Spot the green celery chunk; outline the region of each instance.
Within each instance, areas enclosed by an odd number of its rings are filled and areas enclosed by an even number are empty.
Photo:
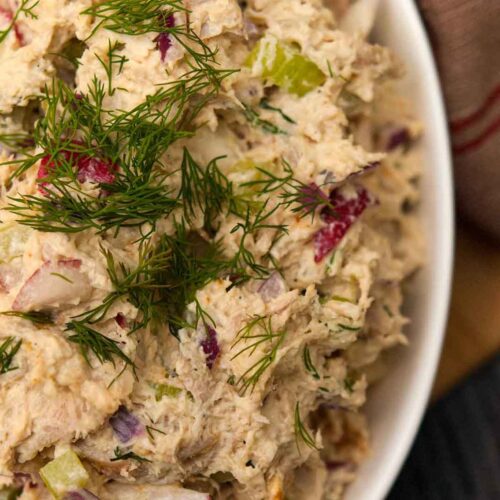
[[[32,229],[14,222],[10,222],[8,223],[0,224],[0,264],[8,263],[12,261],[13,259],[22,257],[26,243],[32,232]]]
[[[183,390],[183,389],[167,384],[155,384],[155,397],[156,401],[159,401],[165,396],[172,398],[177,397]]]
[[[89,480],[89,476],[76,453],[70,450],[53,460],[40,469],[39,473],[46,486],[54,497],[57,499],[61,498],[66,492],[84,487]]]
[[[247,59],[246,65],[251,68],[253,73],[271,81],[276,85],[291,93],[302,96],[321,85],[326,81],[326,76],[314,62],[299,53],[291,47],[279,42],[274,36],[266,35],[256,45]]]

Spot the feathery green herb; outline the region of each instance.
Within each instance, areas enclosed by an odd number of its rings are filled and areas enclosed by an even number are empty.
[[[384,310],[389,317],[392,318],[394,317],[394,313],[391,310],[388,305],[384,304],[383,307]]]
[[[300,454],[300,442],[305,443],[309,447],[317,450],[316,442],[315,441],[304,424],[301,418],[299,401],[297,402],[295,407],[294,416],[294,427],[296,442],[297,449]]]
[[[167,434],[163,431],[154,427],[150,426],[147,425],[146,428],[147,433],[151,440],[152,441],[154,442],[155,440],[153,432],[156,432],[162,435],[166,435]]]
[[[113,78],[116,65],[116,74],[119,75],[122,71],[125,64],[129,59],[124,55],[119,53],[125,48],[125,45],[116,41],[108,40],[108,50],[106,54],[106,59],[104,59],[97,54],[96,57],[106,72],[108,85],[107,92],[111,97],[118,90],[113,85]],[[119,88],[119,90],[124,90],[126,89]]]
[[[115,358],[121,359],[127,365],[134,367],[134,363],[121,349],[116,341],[108,337],[93,329],[83,322],[73,321],[66,325],[68,331],[76,332],[68,337],[69,341],[78,345],[84,358],[90,367],[92,366],[90,362],[89,351],[92,351],[100,363],[109,362],[115,366]]]
[[[30,321],[34,324],[40,326],[46,325],[50,325],[54,323],[52,316],[49,312],[39,311],[24,312],[18,311],[7,311],[0,313],[0,315],[15,317]]]
[[[296,121],[286,114],[279,108],[273,106],[265,99],[264,99],[260,102],[259,106],[263,109],[273,111],[279,113],[284,120],[292,124],[296,124]]]
[[[114,457],[109,459],[111,462],[125,460],[132,460],[136,461],[140,463],[147,462],[151,463],[151,460],[148,459],[140,456],[134,452],[130,451],[126,452],[121,450],[119,446],[114,449]]]
[[[251,356],[255,353],[258,348],[263,347],[267,350],[258,360],[239,377],[235,384],[239,391],[240,395],[244,396],[249,388],[252,392],[262,376],[269,367],[273,364],[276,359],[278,352],[284,341],[286,336],[286,330],[274,331],[272,325],[272,317],[256,316],[249,320],[247,324],[238,333],[236,339],[231,348],[233,348],[242,343],[244,344],[240,351],[234,355],[231,359],[238,357],[245,353]]]
[[[98,20],[93,30],[91,36],[101,27],[120,34],[135,36],[151,33],[163,33],[167,34],[182,47],[186,54],[188,63],[194,71],[201,70],[216,88],[220,85],[219,72],[215,67],[217,51],[212,49],[204,43],[189,25],[187,18],[188,11],[181,0],[105,0],[83,11],[82,14],[90,15]],[[184,23],[169,26],[167,20],[174,15],[177,21],[181,18],[185,19]]]
[[[23,341],[21,340],[16,341],[14,337],[7,337],[0,345],[0,375],[17,369],[19,367],[11,365],[15,356],[19,350]]]
[[[35,7],[39,4],[40,0],[33,1],[31,0],[21,0],[20,4],[16,11],[13,13],[12,18],[6,28],[0,30],[0,44],[6,39],[8,35],[15,27],[16,22],[17,22],[22,13],[26,18],[37,19],[37,16],[34,12]]]
[[[350,393],[352,393],[354,390],[354,386],[356,382],[356,380],[353,375],[348,375],[344,380],[344,385],[346,390]]]
[[[352,331],[360,331],[361,329],[361,327],[357,327],[349,325],[339,323],[339,327],[345,330]]]
[[[259,113],[250,107],[245,105],[244,114],[249,123],[255,127],[261,128],[266,132],[276,135],[287,135],[288,133],[280,128],[276,125],[269,121],[261,118]]]
[[[311,374],[314,379],[319,380],[320,376],[317,370],[312,361],[310,351],[308,346],[305,346],[303,352],[303,359],[304,365],[307,371]]]

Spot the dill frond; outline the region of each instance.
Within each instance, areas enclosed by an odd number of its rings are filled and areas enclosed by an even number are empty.
[[[35,7],[39,4],[40,0],[33,1],[31,0],[22,0],[19,6],[12,16],[12,18],[6,28],[0,30],[0,43],[2,43],[15,26],[16,23],[21,15],[22,13],[26,18],[37,19],[37,16],[34,12]]]
[[[113,77],[116,65],[116,73],[119,75],[122,71],[125,64],[129,60],[125,55],[121,55],[120,52],[124,49],[125,45],[115,41],[108,40],[108,50],[106,54],[106,59],[104,59],[97,54],[96,56],[106,73],[108,85],[107,94],[113,96],[117,89],[113,85]]]
[[[288,135],[288,133],[273,123],[267,120],[261,118],[259,113],[250,107],[245,105],[244,110],[244,114],[246,119],[252,126],[260,128],[266,132],[276,135]]]
[[[14,337],[7,337],[0,345],[0,375],[17,369],[19,367],[12,366],[13,360],[20,348],[23,340],[19,340],[16,342]]]
[[[304,424],[301,417],[300,410],[300,406],[298,401],[295,406],[294,417],[294,429],[297,449],[300,455],[300,442],[304,443],[309,447],[313,449],[318,450],[318,448],[315,441]]]
[[[81,353],[89,366],[91,366],[89,353],[92,352],[100,363],[111,362],[115,367],[115,358],[121,359],[126,364],[134,368],[134,363],[120,348],[116,341],[107,337],[89,326],[79,321],[72,321],[66,325],[67,331],[73,331],[74,333],[68,337],[68,341],[79,345]]]
[[[0,315],[15,317],[30,321],[34,324],[40,326],[53,324],[54,322],[50,313],[49,312],[39,311],[24,312],[18,311],[6,311],[0,313]]]
[[[272,317],[256,316],[249,320],[247,324],[239,331],[233,344],[232,349],[244,341],[245,346],[230,359],[234,359],[246,353],[251,357],[259,347],[269,345],[268,351],[239,377],[235,384],[241,396],[245,395],[249,388],[252,392],[262,376],[265,372],[275,361],[279,350],[285,339],[286,335],[286,330],[274,332],[272,326]]]
[[[311,374],[314,379],[319,380],[320,376],[317,370],[312,361],[310,351],[308,346],[305,346],[303,352],[303,359],[304,365],[307,371]]]
[[[276,112],[287,122],[292,124],[296,124],[296,121],[286,114],[279,108],[273,106],[265,99],[264,99],[260,102],[259,106],[263,109]]]
[[[130,451],[126,452],[122,451],[118,446],[114,450],[114,457],[110,458],[111,462],[123,460],[134,460],[140,463],[147,462],[151,463],[151,460],[148,459],[138,455],[134,452]]]

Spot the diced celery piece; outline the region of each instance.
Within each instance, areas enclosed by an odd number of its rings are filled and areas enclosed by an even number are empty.
[[[55,498],[59,499],[68,491],[84,487],[89,480],[89,476],[76,453],[70,450],[50,462],[40,469],[39,473],[46,486]]]
[[[26,243],[32,231],[31,229],[27,227],[14,222],[8,222],[10,223],[0,224],[0,264],[11,262],[13,259],[22,257]]]
[[[302,96],[321,85],[326,81],[326,76],[314,62],[299,53],[291,47],[280,42],[274,37],[270,35],[265,35],[256,45],[247,59],[246,65],[252,69],[253,73],[271,81],[276,85],[291,93]]]
[[[183,390],[183,389],[167,384],[155,384],[155,397],[156,401],[159,401],[165,396],[172,398],[177,397]]]

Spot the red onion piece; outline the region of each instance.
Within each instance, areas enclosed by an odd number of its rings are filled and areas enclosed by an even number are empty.
[[[281,295],[286,292],[286,285],[283,279],[279,273],[273,272],[269,278],[262,282],[258,289],[258,292],[261,296],[264,301],[268,301],[273,299]]]
[[[88,181],[98,183],[112,184],[115,180],[115,173],[116,167],[113,165],[96,158],[86,156],[79,159],[77,166],[78,166],[78,179],[81,183]]]
[[[107,161],[81,153],[65,150],[61,150],[58,154],[62,161],[76,167],[77,169],[77,178],[79,182],[91,182],[101,184],[111,184],[115,181],[117,166]],[[36,179],[42,180],[48,177],[51,171],[57,168],[57,160],[50,155],[47,155],[42,158]],[[40,182],[39,191],[43,194],[47,193],[45,188],[50,182]]]
[[[330,196],[330,201],[334,208],[333,212],[328,206],[323,209],[321,217],[328,224],[320,230],[314,235],[315,255],[314,259],[316,263],[320,262],[335,248],[345,235],[349,229],[369,205],[373,204],[374,201],[370,194],[363,187],[357,187],[357,191],[356,196],[347,198],[341,193],[339,189],[333,190]]]
[[[377,144],[378,148],[385,151],[390,152],[401,146],[406,147],[410,144],[411,140],[410,130],[406,126],[393,123],[387,123],[379,130]]]
[[[89,491],[85,489],[78,489],[80,490],[71,491],[67,493],[64,495],[63,500],[99,500],[99,498]]]
[[[123,329],[127,329],[128,323],[127,325],[127,321],[123,313],[119,313],[115,316],[115,320],[118,325]]]
[[[21,311],[42,310],[52,307],[75,303],[75,299],[84,300],[90,297],[92,290],[87,274],[81,271],[82,260],[77,259],[62,259],[51,261],[47,261],[28,278],[18,292],[12,306],[12,310]]]
[[[352,173],[348,175],[347,179],[349,179],[361,176],[379,167],[381,162],[377,161],[368,164],[364,166],[358,171]]]
[[[172,44],[172,40],[169,32],[162,32],[155,38],[156,46],[157,50],[159,50],[162,62],[164,62],[168,51]],[[165,28],[173,28],[175,25],[175,18],[173,14],[167,16],[163,16],[163,23]]]
[[[142,434],[143,427],[138,418],[129,412],[125,406],[120,406],[119,408],[111,418],[110,416],[109,422],[115,434],[122,443],[125,443],[129,441],[134,437]]]
[[[206,335],[205,339],[201,341],[201,346],[206,357],[206,364],[209,369],[212,369],[213,366],[220,353],[220,348],[217,339],[217,333],[215,329],[208,325],[205,326],[206,331]]]
[[[335,471],[340,469],[348,465],[348,462],[334,461],[329,461],[325,463],[325,464],[328,471]]]
[[[297,202],[304,212],[308,214],[314,211],[317,207],[322,205],[321,201],[323,200],[325,205],[329,202],[328,195],[314,182],[308,185],[301,188],[300,193],[297,199]]]
[[[389,140],[386,147],[387,151],[391,151],[395,149],[400,146],[407,146],[409,143],[411,138],[408,130],[405,126],[396,130],[390,135]]]

